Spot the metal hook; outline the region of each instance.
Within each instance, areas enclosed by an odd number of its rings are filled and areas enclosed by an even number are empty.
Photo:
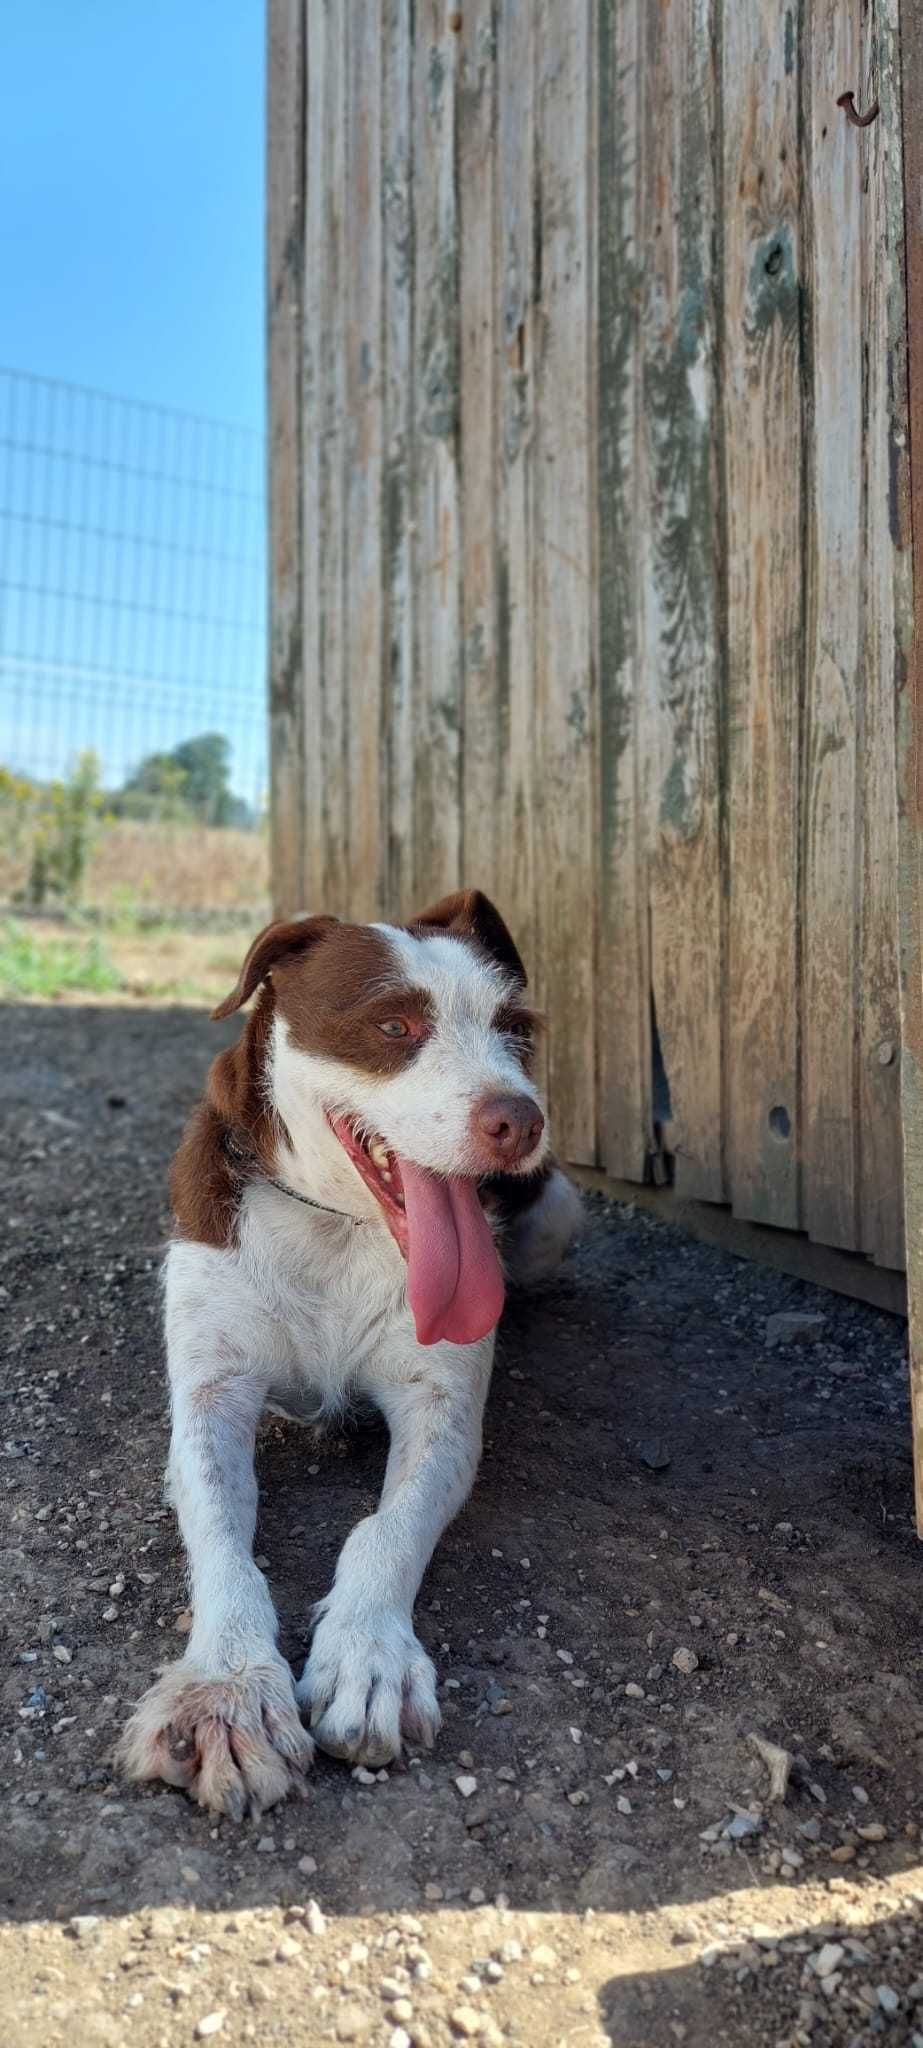
[[[874,102],[865,114],[860,115],[855,106],[854,93],[850,90],[839,95],[835,104],[844,109],[848,122],[853,126],[861,129],[869,127],[878,118],[880,109],[878,101]]]

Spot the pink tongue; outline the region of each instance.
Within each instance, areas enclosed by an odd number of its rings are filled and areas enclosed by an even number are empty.
[[[498,1322],[504,1303],[504,1284],[492,1234],[473,1181],[460,1178],[445,1180],[400,1157],[409,1240],[407,1296],[414,1318],[418,1342],[427,1345],[443,1340],[466,1345],[486,1336]]]

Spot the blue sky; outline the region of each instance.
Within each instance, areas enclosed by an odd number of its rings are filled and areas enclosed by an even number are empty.
[[[0,761],[42,779],[65,772],[81,747],[96,750],[108,786],[115,787],[144,754],[206,729],[222,729],[232,742],[234,783],[255,800],[265,783],[264,427],[264,0],[32,0],[4,11],[0,76]],[[151,407],[174,409],[250,430],[242,438],[170,419]],[[67,386],[114,394],[131,405],[108,405]]]
[[[70,0],[28,0],[4,8],[0,86],[0,209],[3,288],[0,294],[0,363],[260,428],[263,417],[263,0]]]

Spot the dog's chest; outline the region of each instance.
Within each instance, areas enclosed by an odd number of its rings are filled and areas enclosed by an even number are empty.
[[[392,1348],[405,1335],[410,1351],[415,1348],[412,1322],[404,1299],[404,1264],[384,1231],[374,1224],[347,1231],[305,1219],[300,1229],[290,1226],[283,1240],[277,1231],[260,1262],[259,1287],[274,1317],[285,1325],[291,1367],[284,1377],[300,1413],[319,1397],[336,1400],[340,1391],[382,1347]]]

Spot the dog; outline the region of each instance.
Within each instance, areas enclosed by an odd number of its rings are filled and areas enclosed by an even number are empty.
[[[173,1163],[170,1188],[176,1229],[165,1262],[165,1319],[173,1423],[167,1482],[190,1562],[192,1623],[185,1655],[165,1670],[135,1710],[118,1749],[121,1768],[133,1780],[163,1779],[218,1815],[257,1815],[304,1786],[316,1742],[335,1757],[380,1768],[408,1745],[431,1747],[440,1725],[434,1666],[413,1632],[413,1603],[434,1547],[474,1482],[505,1277],[532,1284],[556,1268],[579,1226],[580,1197],[550,1156],[548,1122],[531,1072],[539,1019],[525,1002],[526,972],[504,920],[483,893],[467,889],[432,906],[406,926],[354,925],[324,914],[271,923],[251,944],[234,990],[212,1014],[224,1019],[257,995],[237,1043],[217,1055]],[[391,1440],[380,1507],[353,1530],[340,1553],[332,1589],[315,1610],[310,1652],[298,1685],[277,1647],[277,1622],[267,1584],[251,1555],[258,1502],[253,1458],[257,1425],[266,1406],[305,1421],[338,1415],[353,1400],[373,1403],[386,1420]]]

